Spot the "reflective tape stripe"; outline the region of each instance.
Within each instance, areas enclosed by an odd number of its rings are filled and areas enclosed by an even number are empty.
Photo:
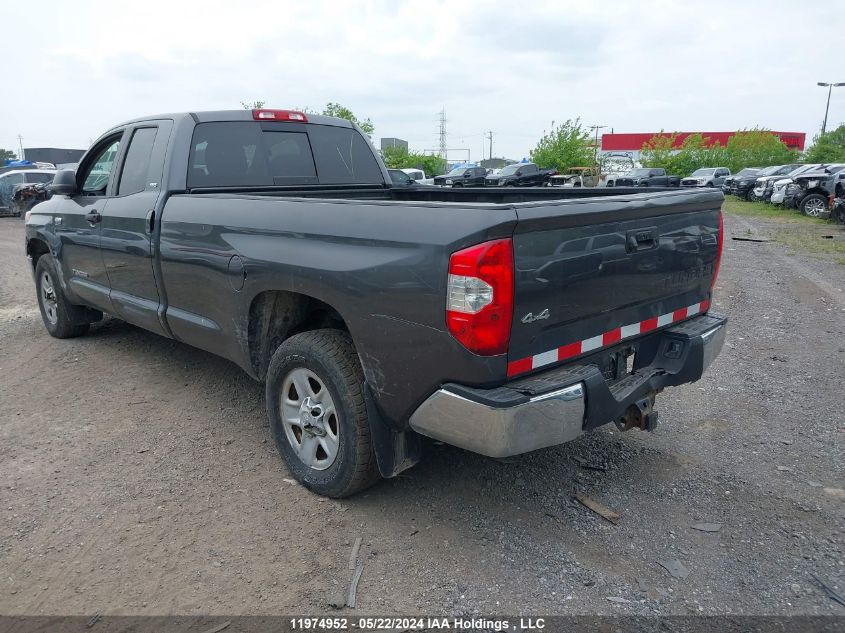
[[[528,357],[508,362],[508,377],[523,373],[548,365],[576,357],[601,348],[613,345],[622,340],[648,332],[705,312],[709,307],[709,300],[701,302],[635,323],[620,326],[593,337],[579,341],[574,342]]]

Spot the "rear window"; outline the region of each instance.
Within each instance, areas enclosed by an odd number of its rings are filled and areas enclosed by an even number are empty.
[[[248,122],[213,122],[199,124],[195,129],[192,142],[188,180],[188,187],[254,186],[320,184],[384,183],[382,173],[369,145],[355,129],[320,125],[284,125]]]

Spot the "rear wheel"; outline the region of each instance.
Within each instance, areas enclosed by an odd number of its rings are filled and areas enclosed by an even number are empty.
[[[314,492],[331,497],[346,497],[378,482],[379,476],[371,439],[363,389],[364,379],[360,362],[350,338],[345,332],[326,329],[297,334],[285,341],[274,354],[268,369],[266,385],[266,400],[271,427],[278,450],[293,476]]]
[[[803,199],[800,205],[801,212],[810,217],[819,217],[827,211],[827,198],[821,194],[815,193],[817,194],[810,194]]]
[[[60,284],[59,276],[51,256],[43,254],[38,260],[36,267],[36,277],[37,299],[45,327],[50,335],[57,338],[70,338],[80,336],[86,333],[89,327],[85,308],[71,304],[65,296]]]

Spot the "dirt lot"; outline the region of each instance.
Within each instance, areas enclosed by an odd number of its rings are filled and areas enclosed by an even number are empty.
[[[348,560],[353,541],[361,535],[364,566],[355,613],[543,614],[844,614],[845,609],[823,594],[811,573],[845,594],[845,266],[826,253],[803,254],[782,242],[736,241],[729,237],[762,237],[784,229],[776,220],[743,215],[727,217],[728,238],[714,306],[732,319],[725,350],[702,382],[666,391],[658,400],[661,424],[656,433],[621,433],[607,427],[567,445],[504,461],[494,461],[443,445],[429,445],[424,463],[358,497],[339,502],[318,498],[290,481],[273,445],[265,416],[262,387],[226,361],[109,318],[83,338],[63,342],[50,338],[42,327],[22,247],[22,220],[0,219],[0,614],[253,614],[326,612],[349,582]],[[618,526],[602,519],[572,500],[577,489],[622,514]],[[658,562],[679,560],[689,573],[674,579]],[[691,529],[701,522],[722,524],[717,533]],[[821,226],[805,222],[787,225],[810,234]],[[582,468],[578,460],[604,467],[605,471]],[[842,234],[842,228],[826,225],[824,232]]]

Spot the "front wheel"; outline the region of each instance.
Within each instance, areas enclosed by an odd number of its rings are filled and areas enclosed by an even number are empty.
[[[35,274],[38,302],[43,322],[49,334],[54,337],[63,339],[81,336],[87,332],[89,328],[84,308],[71,304],[65,296],[61,286],[59,276],[51,256],[43,254],[37,261]]]
[[[756,201],[756,197],[753,191],[753,189],[749,189],[745,195],[746,200],[750,202]]]
[[[271,427],[277,447],[291,474],[308,488],[318,494],[336,498],[349,496],[375,483],[379,478],[370,432],[365,401],[363,371],[352,341],[346,332],[324,329],[297,334],[285,341],[274,354],[268,369],[266,384],[266,401]]]
[[[811,194],[803,199],[800,205],[801,212],[810,217],[820,217],[827,209],[827,198],[821,194]]]

